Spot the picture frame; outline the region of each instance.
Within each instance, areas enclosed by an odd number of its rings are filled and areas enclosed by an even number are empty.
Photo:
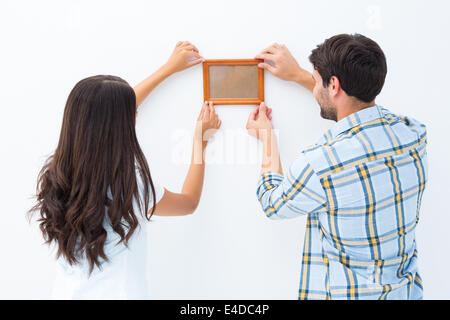
[[[258,68],[258,64],[264,61],[260,59],[211,59],[203,62],[203,79],[204,101],[210,101],[217,105],[257,105],[264,101],[264,69]]]

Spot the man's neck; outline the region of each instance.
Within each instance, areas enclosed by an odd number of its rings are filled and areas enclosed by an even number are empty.
[[[375,105],[375,100],[372,101],[368,103],[362,102],[353,102],[344,104],[341,106],[337,108],[337,121],[339,121],[344,118],[354,113],[373,106]]]

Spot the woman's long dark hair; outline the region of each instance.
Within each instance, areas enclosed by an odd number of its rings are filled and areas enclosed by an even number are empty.
[[[79,262],[79,254],[84,253],[92,273],[94,266],[100,267],[100,257],[108,261],[104,249],[107,233],[103,226],[103,221],[107,212],[112,228],[120,237],[125,246],[138,225],[133,199],[137,200],[138,208],[149,221],[154,211],[155,205],[149,214],[149,193],[155,198],[155,191],[147,162],[138,142],[135,130],[136,100],[135,92],[128,83],[119,77],[106,75],[97,75],[79,81],[72,90],[67,101],[57,150],[49,158],[39,174],[37,186],[37,203],[29,212],[40,211],[40,228],[47,243],[56,242],[58,248],[57,257],[64,256],[71,265]],[[143,200],[139,195],[136,174],[137,169],[143,181]]]

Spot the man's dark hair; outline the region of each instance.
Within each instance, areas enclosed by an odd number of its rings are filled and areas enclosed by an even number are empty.
[[[358,34],[351,35],[347,34],[339,34],[328,39],[314,49],[309,57],[309,59],[322,78],[324,87],[328,86],[332,76],[336,76],[339,80],[342,88],[347,94],[365,102],[372,102],[380,92],[384,84],[387,71],[386,59],[382,50],[376,42],[362,35]]]

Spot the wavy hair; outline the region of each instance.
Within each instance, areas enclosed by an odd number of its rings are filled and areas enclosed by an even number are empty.
[[[112,228],[120,237],[120,241],[127,245],[130,238],[139,224],[133,203],[136,198],[139,212],[149,220],[155,209],[155,205],[149,213],[149,199],[150,191],[155,200],[155,192],[148,164],[138,142],[135,129],[136,103],[135,92],[126,81],[119,77],[107,75],[97,75],[79,81],[71,91],[66,103],[61,131],[58,145],[53,155],[48,158],[38,177],[36,203],[29,213],[40,212],[40,227],[46,243],[56,242],[57,246],[57,257],[64,256],[71,265],[79,263],[80,255],[84,253],[91,273],[95,266],[100,267],[101,258],[108,262],[104,249],[107,233],[103,224],[107,213]],[[141,175],[143,185],[143,198],[139,196],[136,173]]]

